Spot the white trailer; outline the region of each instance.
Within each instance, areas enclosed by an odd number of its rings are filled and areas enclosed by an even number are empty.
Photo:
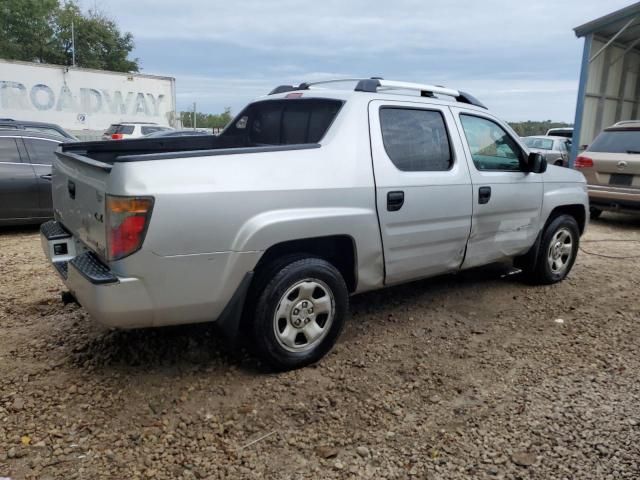
[[[176,126],[177,119],[176,110],[175,79],[171,77],[157,76],[144,74],[112,72],[64,66],[5,60],[0,59],[0,117],[45,122],[57,124],[82,138],[88,139],[98,136],[112,123],[127,122],[152,122],[161,125]]]

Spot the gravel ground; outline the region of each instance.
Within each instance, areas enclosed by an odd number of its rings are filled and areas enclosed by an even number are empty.
[[[83,309],[59,302],[62,285],[44,259],[35,229],[0,231],[0,477],[51,479],[97,478],[218,479],[381,478],[636,479],[640,477],[640,258],[609,259],[581,252],[568,280],[551,287],[529,287],[504,266],[494,266],[354,297],[352,303],[353,314],[335,351],[318,365],[286,374],[270,374],[245,352],[228,352],[209,325],[124,332],[106,330],[92,323]],[[640,256],[640,218],[605,214],[591,225],[582,247],[589,252],[617,256]]]

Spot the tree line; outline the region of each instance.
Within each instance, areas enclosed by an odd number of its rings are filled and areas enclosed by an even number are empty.
[[[63,3],[59,0],[0,0],[0,58],[33,62],[72,66],[73,58],[72,26],[75,39],[75,64],[79,67],[124,72],[139,72],[138,59],[129,59],[129,55],[134,48],[133,35],[128,32],[122,33],[114,21],[98,11],[90,10],[84,14],[75,0],[67,1]]]
[[[228,106],[223,113],[217,114],[213,114],[198,112],[196,114],[196,128],[223,128],[233,119],[231,110]],[[182,111],[180,112],[183,128],[193,128],[193,111]]]
[[[550,120],[544,121],[535,121],[513,122],[509,122],[509,124],[520,137],[539,135],[544,135],[548,129],[555,128],[564,128],[574,126],[572,124],[561,122],[554,122]]]

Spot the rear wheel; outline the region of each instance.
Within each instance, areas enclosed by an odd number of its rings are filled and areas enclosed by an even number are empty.
[[[279,262],[278,267],[269,269],[273,273],[272,277],[263,282],[263,286],[257,285],[255,308],[251,326],[256,353],[264,360],[277,369],[284,370],[299,368],[317,361],[329,352],[335,343],[343,327],[348,311],[348,291],[343,278],[338,270],[328,262],[320,258],[308,257],[290,261],[283,265]]]
[[[575,219],[568,215],[560,215],[551,221],[543,233],[537,259],[535,265],[529,273],[532,282],[540,284],[551,284],[563,280],[569,273],[575,261],[579,246],[579,228]]]

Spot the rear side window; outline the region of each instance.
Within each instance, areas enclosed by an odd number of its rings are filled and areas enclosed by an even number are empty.
[[[38,139],[29,139],[25,138],[24,140],[27,145],[28,152],[32,163],[51,165],[55,157],[55,151],[59,144],[58,142]]]
[[[383,141],[386,152],[392,162],[400,171],[445,171],[450,169],[453,162],[450,144],[443,116],[441,112],[407,108],[384,107],[379,110]]]
[[[269,100],[255,103],[248,106],[223,133],[220,137],[239,137],[244,139],[241,143],[247,146],[258,146],[304,144],[311,144],[319,142],[323,137],[336,117],[343,103],[339,100],[327,99],[287,99],[285,100]]]
[[[14,138],[4,138],[0,137],[0,163],[21,163],[21,160],[16,141]]]
[[[168,128],[159,126],[142,126],[141,129],[142,135],[145,135],[156,132],[161,131],[169,130]],[[126,132],[121,132],[124,133]]]
[[[626,129],[622,130],[608,130],[600,133],[587,149],[587,151],[613,153],[640,153],[640,129]]]

